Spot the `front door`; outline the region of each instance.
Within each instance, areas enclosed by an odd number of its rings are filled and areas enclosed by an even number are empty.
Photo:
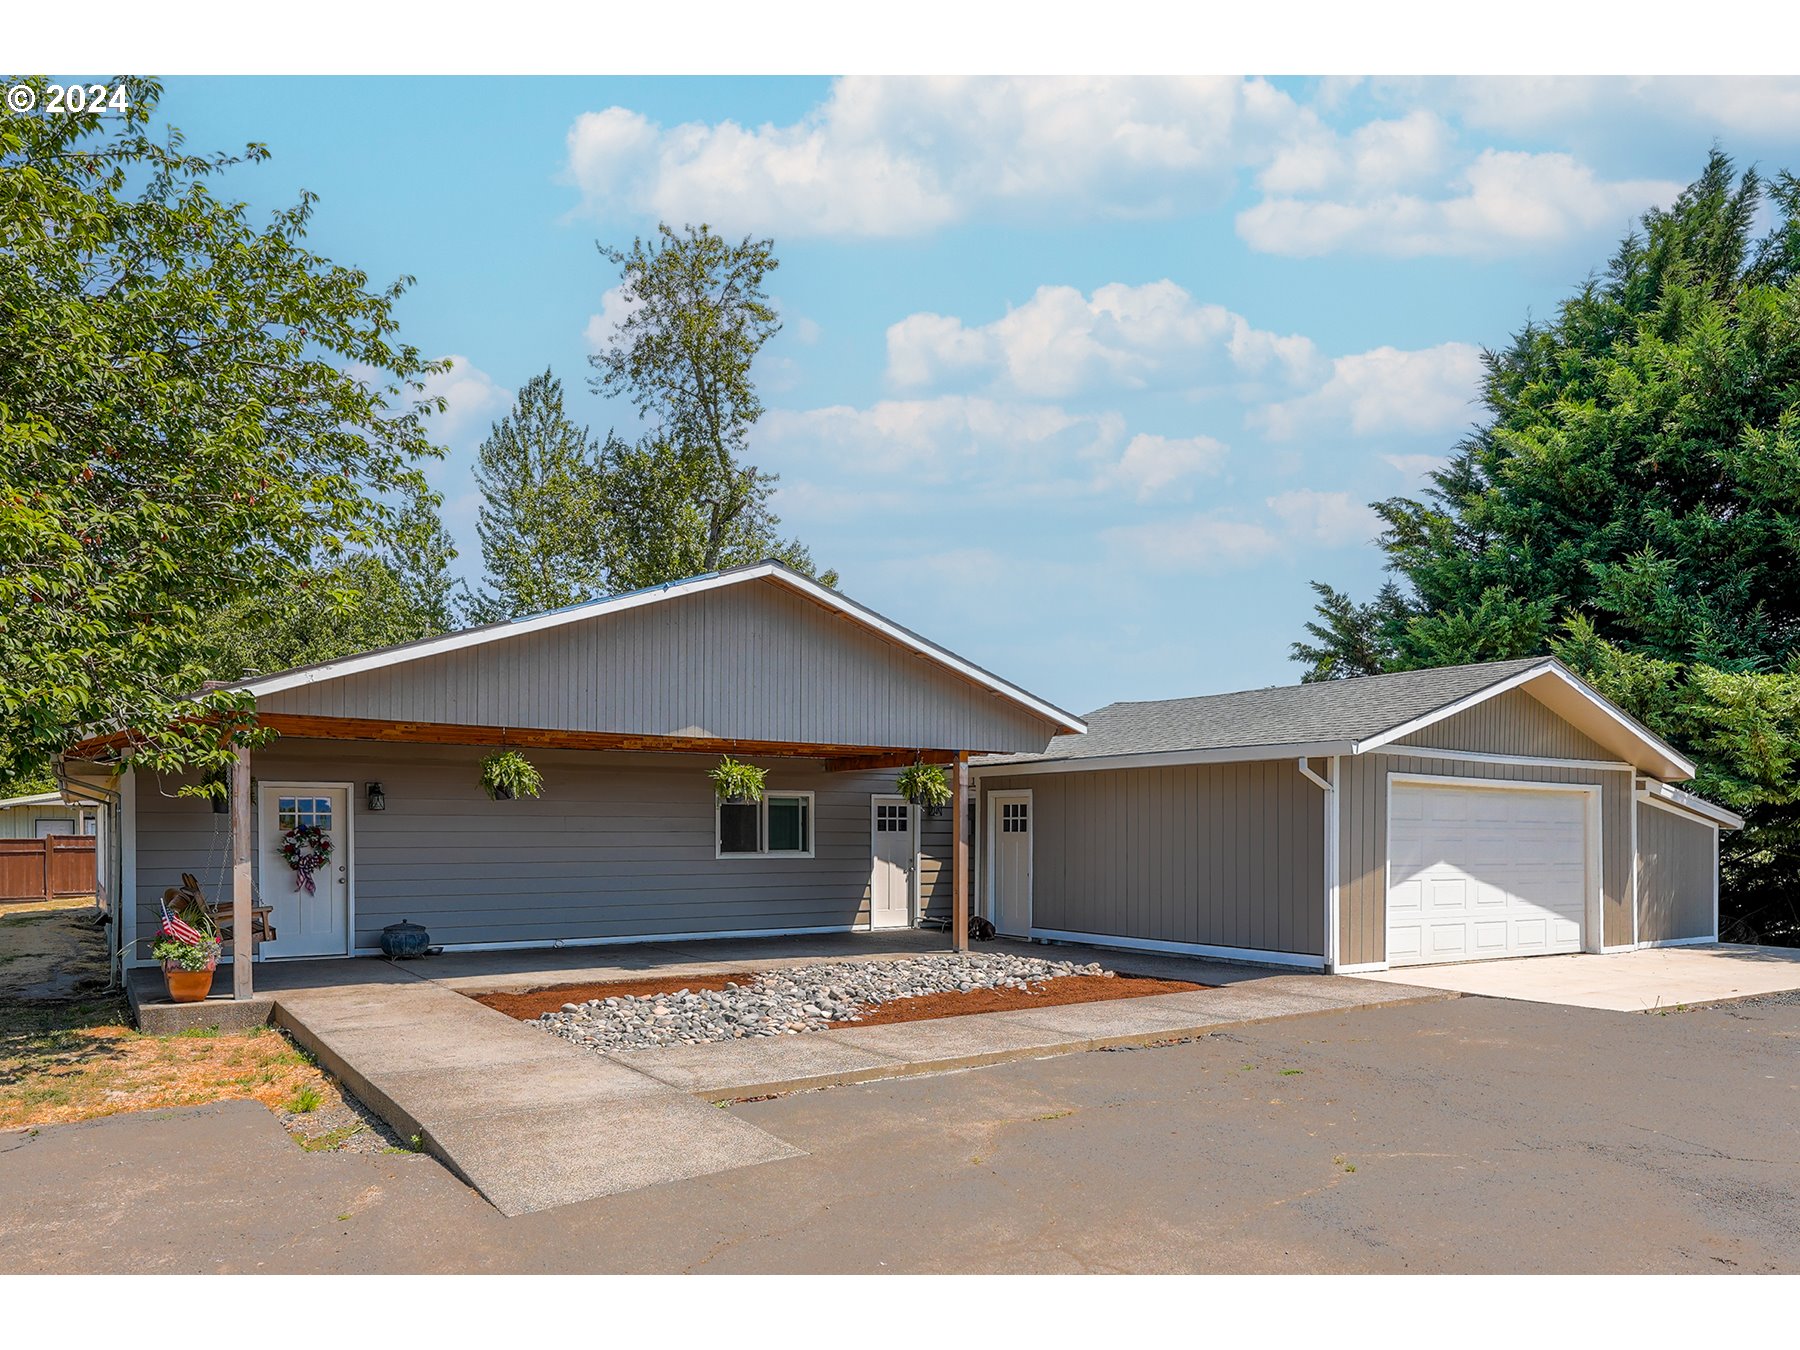
[[[990,848],[992,852],[992,878],[991,919],[1001,934],[1027,936],[1031,927],[1032,801],[1030,791],[1016,792],[997,792],[990,795]]]
[[[911,884],[915,857],[913,809],[903,798],[896,796],[875,796],[871,798],[873,867],[870,891],[871,903],[871,928],[906,928],[911,922]]]
[[[259,947],[264,958],[350,954],[349,889],[349,798],[345,785],[259,783],[259,853],[258,892],[263,903],[273,906],[270,919],[277,936]],[[329,856],[310,872],[312,890],[281,851],[290,831],[314,825],[331,845]]]

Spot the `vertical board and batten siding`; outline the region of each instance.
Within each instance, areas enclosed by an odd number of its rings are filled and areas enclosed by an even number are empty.
[[[1632,943],[1632,845],[1633,779],[1631,771],[1490,763],[1484,761],[1407,756],[1402,748],[1408,745],[1455,751],[1611,762],[1616,757],[1522,690],[1512,690],[1403,738],[1383,750],[1341,759],[1339,962],[1345,965],[1381,963],[1386,955],[1387,821],[1388,778],[1392,773],[1601,786],[1602,938],[1607,947]]]
[[[1706,822],[1638,801],[1639,895],[1639,939],[1642,943],[1715,937],[1716,919],[1714,904],[1717,866],[1717,837],[1714,828]]]
[[[893,772],[830,774],[810,760],[763,759],[770,791],[809,790],[816,793],[813,858],[717,858],[710,757],[532,752],[546,784],[541,799],[490,802],[477,783],[482,749],[293,740],[252,753],[252,771],[258,785],[270,782],[350,782],[354,838],[351,865],[357,949],[376,947],[382,926],[408,918],[427,927],[434,943],[550,943],[558,940],[858,926],[869,921],[870,795],[892,789]],[[211,898],[227,895],[227,818],[146,772],[138,785],[137,931],[155,932],[158,897],[186,871],[196,873]],[[376,814],[365,809],[366,784],[381,781],[388,808]],[[265,898],[292,878],[264,878],[257,858],[256,883]]]
[[[987,794],[1028,788],[1032,794],[1032,925],[1036,929],[1314,956],[1322,955],[1324,935],[1324,793],[1300,774],[1293,759],[1226,764],[982,777],[980,877],[985,897],[989,840]]]
[[[35,805],[0,809],[0,839],[19,839],[30,840],[38,837],[38,823],[43,820],[69,823],[70,828],[60,829],[56,833],[71,835],[85,833],[82,827],[85,819],[91,819],[91,808],[80,808],[70,805]]]
[[[815,744],[1041,752],[1055,729],[1037,714],[771,581],[754,581],[676,598],[263,696],[258,705],[267,712],[484,726],[713,737]]]

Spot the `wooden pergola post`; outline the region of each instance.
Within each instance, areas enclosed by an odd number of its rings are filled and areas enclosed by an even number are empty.
[[[969,945],[970,897],[969,893],[968,786],[968,752],[959,751],[956,756],[953,774],[953,894],[952,927],[954,950],[967,952]]]
[[[229,771],[229,815],[231,850],[231,873],[233,998],[242,1001],[253,997],[252,956],[254,948],[251,846],[250,756],[247,748],[239,747]]]

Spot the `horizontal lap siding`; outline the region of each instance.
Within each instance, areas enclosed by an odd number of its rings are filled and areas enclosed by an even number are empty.
[[[1715,829],[1706,824],[1642,802],[1637,804],[1639,853],[1639,940],[1646,942],[1708,937],[1715,934],[1714,887],[1717,866]]]
[[[373,948],[384,925],[407,918],[427,926],[435,943],[486,943],[856,925],[867,922],[870,867],[869,794],[891,789],[893,773],[828,774],[809,760],[767,760],[769,788],[815,791],[815,855],[812,859],[716,859],[713,791],[704,773],[714,760],[700,756],[622,756],[535,751],[531,757],[545,778],[541,799],[490,802],[477,783],[482,749],[293,741],[251,755],[258,781],[351,781],[357,947]],[[186,870],[198,873],[211,896],[225,897],[225,820],[203,803],[163,796],[149,773],[139,785],[138,886],[140,932],[154,931],[157,897]],[[372,814],[363,806],[366,783],[379,780],[388,809]]]
[[[1525,765],[1498,765],[1480,761],[1414,757],[1380,752],[1342,758],[1340,845],[1340,959],[1342,964],[1378,963],[1385,960],[1387,837],[1386,801],[1389,775],[1399,773],[1514,781],[1599,785],[1602,789],[1601,840],[1604,943],[1609,946],[1632,943],[1631,884],[1632,775],[1628,772]],[[1493,753],[1545,753],[1541,751],[1497,751]]]
[[[774,583],[752,581],[266,696],[259,705],[269,712],[472,725],[916,748],[1040,751],[1054,728],[1016,704]]]
[[[1315,955],[1322,953],[1324,926],[1324,792],[1300,775],[1293,760],[982,778],[983,794],[1019,787],[1033,792],[1033,924],[1035,928],[1189,944]],[[984,803],[981,878],[985,887],[988,808]]]

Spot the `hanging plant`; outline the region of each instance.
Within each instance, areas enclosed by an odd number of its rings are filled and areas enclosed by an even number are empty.
[[[481,783],[489,798],[497,800],[511,800],[518,797],[540,797],[543,785],[541,774],[525,756],[514,750],[503,750],[487,756],[481,763]]]
[[[951,801],[952,793],[946,771],[940,766],[916,763],[902,770],[897,779],[896,790],[914,805],[926,808],[933,816]]]
[[[736,804],[746,804],[760,802],[763,796],[766,773],[764,769],[734,760],[727,754],[708,774],[714,785],[716,794],[720,800]]]

